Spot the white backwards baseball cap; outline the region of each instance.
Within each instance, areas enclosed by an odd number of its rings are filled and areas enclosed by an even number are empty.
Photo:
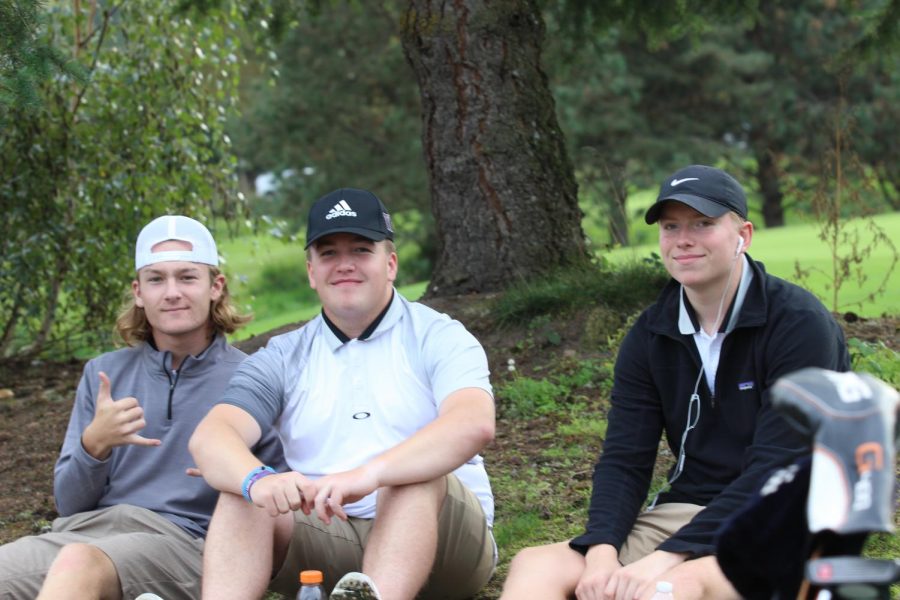
[[[201,223],[189,217],[178,215],[166,215],[153,220],[142,229],[137,239],[135,251],[135,267],[136,271],[146,266],[160,262],[181,261],[200,263],[218,267],[219,261],[216,244],[209,230]],[[191,245],[191,249],[153,252],[153,247],[160,243],[171,240],[185,241]]]

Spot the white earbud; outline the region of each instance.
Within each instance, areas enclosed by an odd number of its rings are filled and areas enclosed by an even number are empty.
[[[740,253],[743,247],[744,242],[743,238],[739,238],[737,246],[735,252],[735,257],[737,257]]]

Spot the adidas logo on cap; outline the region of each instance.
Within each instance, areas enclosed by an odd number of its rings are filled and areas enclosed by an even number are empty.
[[[356,217],[357,213],[353,210],[345,200],[341,200],[331,208],[326,216],[326,220],[330,220],[334,218],[343,216],[350,217]]]

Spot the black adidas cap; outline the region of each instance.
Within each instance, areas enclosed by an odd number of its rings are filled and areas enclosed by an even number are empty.
[[[691,165],[678,171],[663,181],[657,200],[646,212],[645,220],[648,225],[659,221],[663,204],[668,201],[678,201],[709,217],[717,218],[732,210],[746,220],[748,214],[746,197],[743,188],[732,176],[717,168],[701,165]]]
[[[335,233],[354,233],[374,241],[393,240],[393,230],[390,216],[380,199],[373,193],[365,190],[350,188],[341,188],[327,194],[316,201],[310,210],[308,220],[306,248],[321,237]]]

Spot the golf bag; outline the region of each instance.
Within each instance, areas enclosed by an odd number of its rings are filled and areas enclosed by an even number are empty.
[[[867,559],[858,556],[869,533],[892,531],[896,489],[896,450],[900,435],[900,393],[876,378],[864,373],[841,373],[810,367],[780,378],[770,390],[773,406],[811,441],[812,454],[772,474],[753,500],[724,526],[719,535],[717,554],[722,570],[742,596],[752,600],[889,599],[889,585],[900,578],[900,561]]]

